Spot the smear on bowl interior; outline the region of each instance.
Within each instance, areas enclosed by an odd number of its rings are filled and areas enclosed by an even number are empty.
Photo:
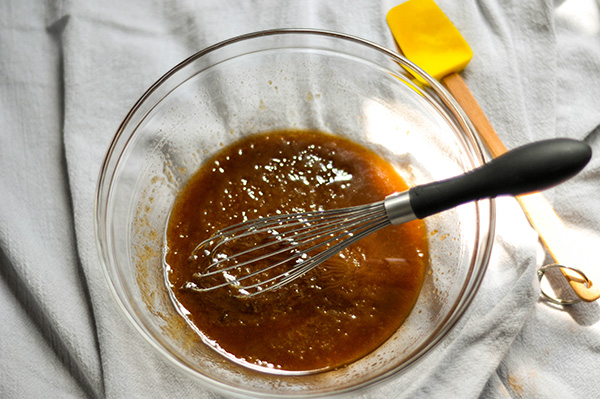
[[[205,164],[188,182],[176,200],[169,219],[166,233],[165,278],[172,297],[180,312],[206,343],[229,358],[251,367],[277,371],[312,372],[336,368],[357,360],[376,349],[396,331],[410,313],[420,292],[428,262],[427,238],[423,222],[419,220],[381,230],[348,248],[324,264],[282,288],[249,298],[235,295],[230,286],[206,292],[198,292],[196,274],[207,259],[192,260],[190,256],[196,245],[221,229],[248,219],[275,214],[347,207],[382,200],[385,196],[408,188],[393,166],[372,151],[344,138],[314,131],[279,131],[248,137],[223,149]]]

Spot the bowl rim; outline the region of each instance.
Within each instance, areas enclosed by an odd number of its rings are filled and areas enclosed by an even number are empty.
[[[193,54],[177,64],[164,74],[146,90],[130,109],[119,126],[104,156],[98,176],[94,201],[94,231],[97,254],[109,289],[122,312],[131,324],[160,355],[185,373],[208,384],[212,388],[222,393],[263,397],[283,397],[280,394],[250,391],[213,379],[208,376],[193,370],[159,344],[133,317],[119,293],[110,273],[110,255],[106,237],[107,229],[103,222],[106,218],[108,207],[102,209],[103,199],[108,198],[114,179],[114,166],[118,165],[133,135],[124,138],[125,129],[135,114],[151,95],[177,72],[194,61],[220,49],[236,43],[268,36],[283,35],[313,35],[349,41],[377,51],[391,58],[418,75],[431,87],[458,120],[459,124],[469,132],[473,139],[474,149],[479,162],[485,162],[490,159],[490,155],[473,125],[458,103],[443,85],[402,55],[374,42],[349,34],[328,30],[308,28],[275,28],[247,33],[235,36],[207,47]],[[284,397],[306,397],[337,396],[357,391],[384,381],[422,360],[456,326],[470,306],[479,289],[489,263],[495,235],[495,199],[481,200],[489,204],[488,233],[485,242],[479,245],[485,249],[479,258],[480,267],[472,278],[473,284],[465,284],[460,294],[463,299],[455,304],[443,325],[438,328],[433,339],[416,350],[417,354],[403,364],[395,367],[368,380],[333,392],[316,392],[309,395],[298,392],[286,393]]]

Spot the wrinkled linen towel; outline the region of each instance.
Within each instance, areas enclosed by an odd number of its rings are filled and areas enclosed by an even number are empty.
[[[93,230],[93,204],[97,177],[105,151],[126,112],[145,89],[179,61],[209,45],[239,34],[277,27],[323,28],[359,36],[394,49],[384,15],[400,1],[357,0],[349,4],[331,0],[285,1],[182,0],[168,1],[8,1],[0,3],[0,230],[0,398],[69,397],[127,398],[216,397],[209,389],[175,371],[143,341],[114,304],[98,260]],[[513,199],[498,200],[498,222],[495,246],[486,277],[470,309],[445,342],[409,372],[360,394],[365,398],[524,397],[600,397],[600,382],[596,372],[600,359],[600,308],[597,303],[576,305],[563,311],[539,300],[535,269],[547,260],[536,236]],[[586,140],[600,154],[600,6],[593,0],[464,1],[438,0],[438,4],[457,26],[476,53],[463,76],[508,148],[531,141],[560,136]],[[548,191],[547,195],[590,260],[600,245],[600,158],[596,155],[583,173],[562,186]]]

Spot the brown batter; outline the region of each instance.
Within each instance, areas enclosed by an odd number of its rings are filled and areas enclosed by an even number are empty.
[[[203,266],[189,258],[195,246],[218,230],[235,223],[261,216],[317,209],[332,209],[379,201],[392,192],[406,190],[406,184],[389,163],[370,151],[346,139],[312,131],[284,131],[249,137],[222,150],[193,176],[175,202],[167,229],[166,271],[172,292],[183,314],[216,349],[251,365],[291,371],[311,371],[335,368],[356,360],[374,350],[395,332],[411,311],[422,285],[428,256],[424,224],[420,221],[385,228],[352,246],[330,261],[280,289],[250,298],[235,297],[227,287],[203,293],[192,289],[198,282],[194,275]]]

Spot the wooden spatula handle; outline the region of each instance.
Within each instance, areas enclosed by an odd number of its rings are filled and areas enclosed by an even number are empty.
[[[498,157],[507,151],[507,149],[498,136],[481,108],[466,84],[458,73],[452,73],[441,79],[444,85],[457,101],[469,118],[478,132],[493,157]]]
[[[545,197],[539,193],[516,197],[531,224],[538,233],[548,251],[556,263],[581,269],[580,261],[576,257],[578,252],[569,240],[564,224]],[[493,157],[497,157],[508,150],[498,136],[474,97],[463,80],[458,73],[452,73],[441,79],[444,85],[457,101],[471,121]],[[579,274],[566,268],[560,268],[563,274],[578,297],[587,302],[591,302],[600,298],[600,286],[593,285],[587,286]],[[593,282],[592,277],[586,272],[587,277]]]

